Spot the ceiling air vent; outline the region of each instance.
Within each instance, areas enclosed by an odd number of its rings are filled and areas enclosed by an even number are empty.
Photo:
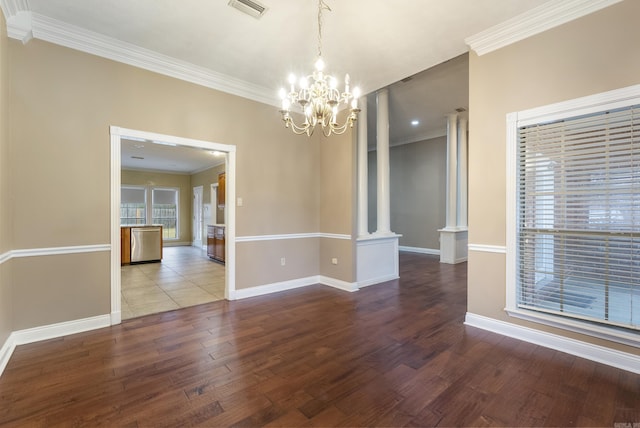
[[[233,7],[244,13],[245,13],[257,19],[261,18],[265,14],[267,10],[266,6],[252,0],[230,0],[228,5]]]

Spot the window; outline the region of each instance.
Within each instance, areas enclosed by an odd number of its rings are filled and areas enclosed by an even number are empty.
[[[143,187],[135,187],[123,186],[121,189],[121,194],[120,223],[123,225],[127,225],[146,224],[146,189]]]
[[[509,142],[511,163],[508,179],[514,184],[510,190],[507,256],[509,265],[507,311],[534,313],[578,321],[585,330],[609,329],[640,330],[640,86],[621,90],[547,107],[548,114],[541,114],[541,109],[509,115]]]
[[[177,239],[178,235],[177,231],[178,217],[178,189],[157,189],[157,188],[152,191],[153,206],[152,204],[152,224],[162,224],[163,228],[163,239]]]
[[[179,221],[179,190],[175,188],[146,187],[142,186],[122,186],[121,191],[120,220],[122,225],[151,224],[162,224],[163,228],[163,239],[168,240],[175,240],[179,238],[179,233],[178,229]]]

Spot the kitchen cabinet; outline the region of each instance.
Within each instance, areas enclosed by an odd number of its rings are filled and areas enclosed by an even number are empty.
[[[121,265],[130,264],[131,260],[131,252],[130,227],[121,227]]]
[[[207,256],[215,260],[225,263],[225,226],[221,225],[207,225]]]
[[[226,196],[226,176],[225,172],[223,172],[218,175],[218,182],[217,201],[218,207],[222,208],[223,207],[225,206]]]

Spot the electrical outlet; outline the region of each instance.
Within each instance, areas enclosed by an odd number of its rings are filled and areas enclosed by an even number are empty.
[[[284,257],[282,257],[280,261],[281,265],[281,266],[285,266],[286,264],[286,258]]]
[[[332,258],[331,261],[333,265],[337,265],[338,263],[338,259],[336,258]]]

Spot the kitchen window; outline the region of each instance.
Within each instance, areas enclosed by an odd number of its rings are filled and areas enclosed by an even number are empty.
[[[177,240],[179,237],[179,189],[175,188],[171,188],[148,186],[139,186],[125,185],[121,187],[121,202],[120,209],[121,225],[152,224],[161,224],[163,227],[163,240]]]
[[[121,190],[120,225],[130,225],[143,224],[147,223],[146,218],[146,198],[146,188],[142,187],[122,186]]]
[[[153,188],[152,191],[152,224],[162,224],[163,228],[163,239],[178,239],[178,189],[157,188]]]
[[[623,338],[622,342],[638,342],[636,330],[640,330],[640,86],[620,90],[529,111],[508,115],[509,188],[507,246],[508,271],[507,284],[507,310],[511,315],[532,319],[538,319],[610,339]]]

